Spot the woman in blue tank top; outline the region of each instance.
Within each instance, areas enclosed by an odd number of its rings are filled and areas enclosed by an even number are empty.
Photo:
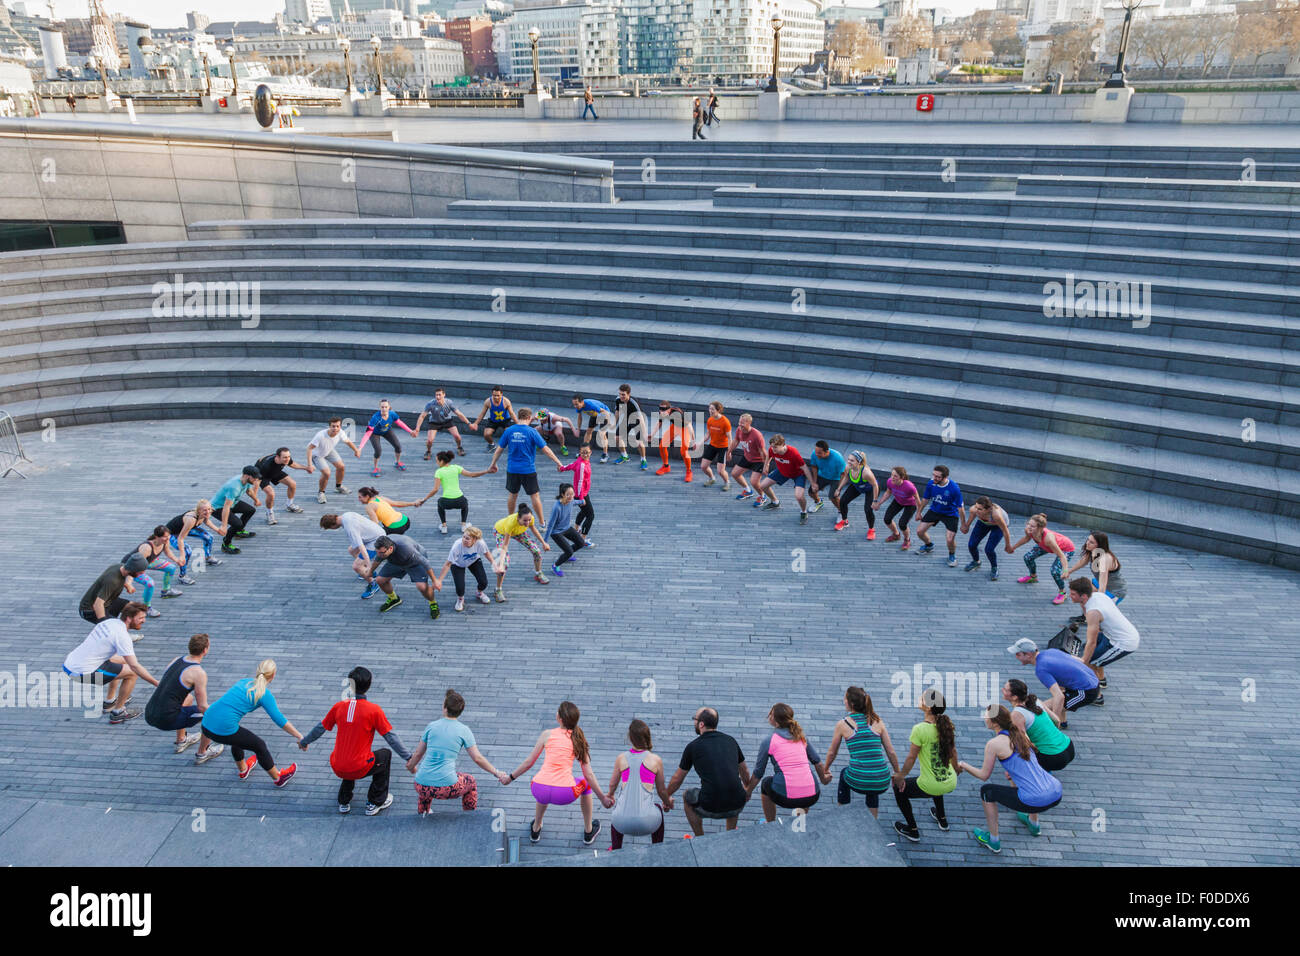
[[[998,804],[1012,808],[1034,837],[1042,833],[1037,814],[1059,804],[1063,793],[1061,783],[1041,767],[1024,731],[1013,722],[1007,708],[991,704],[985,715],[986,726],[997,733],[986,743],[983,765],[978,769],[964,762],[959,763],[960,770],[987,782],[998,762],[1011,781],[1010,785],[983,784],[981,793],[988,829],[975,828],[973,834],[976,840],[994,852],[1001,852],[998,834]]]

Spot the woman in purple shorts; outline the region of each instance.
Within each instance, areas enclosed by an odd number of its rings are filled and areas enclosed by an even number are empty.
[[[530,789],[537,803],[534,821],[530,828],[530,840],[535,843],[540,841],[543,817],[549,805],[568,805],[580,799],[584,825],[584,842],[590,846],[600,829],[600,822],[593,820],[593,793],[608,810],[615,802],[602,791],[591,768],[589,746],[578,724],[580,713],[578,707],[568,700],[559,704],[556,720],[558,726],[540,734],[531,753],[509,779],[514,780],[526,773],[544,752],[543,766],[532,778]],[[576,779],[572,771],[575,759],[581,767],[582,779]]]

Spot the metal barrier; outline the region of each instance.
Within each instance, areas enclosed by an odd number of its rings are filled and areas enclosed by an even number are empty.
[[[0,478],[6,477],[12,472],[25,479],[27,476],[16,466],[21,462],[33,463],[31,459],[27,457],[20,441],[13,418],[6,412],[0,410],[0,470]]]

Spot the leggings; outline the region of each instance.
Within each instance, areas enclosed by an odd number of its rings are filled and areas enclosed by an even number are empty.
[[[276,766],[265,740],[247,729],[239,727],[234,734],[227,735],[215,734],[204,725],[201,729],[203,734],[213,741],[229,745],[234,760],[239,764],[243,761],[246,750],[252,750],[256,755],[259,766],[268,771]]]
[[[399,440],[394,432],[391,430],[382,434],[376,432],[371,434],[369,441],[374,453],[374,458],[376,462],[380,460],[382,449],[380,442],[381,438],[387,441],[392,445],[396,459],[400,461],[401,453],[401,445]]]
[[[982,802],[1000,804],[1014,811],[1035,814],[1048,810],[1060,803],[1060,798],[1044,806],[1031,806],[1025,803],[1020,799],[1018,790],[1015,786],[991,784],[987,783],[981,786],[980,794]]]
[[[478,796],[476,780],[472,774],[458,773],[456,783],[452,785],[434,787],[422,785],[418,783],[414,784],[417,795],[417,813],[422,814],[429,812],[433,800],[444,800],[460,797],[463,811],[472,811],[476,809]]]
[[[1038,558],[1049,552],[1035,544],[1025,555],[1023,560],[1031,575],[1036,575],[1036,563]],[[1060,591],[1065,592],[1066,584],[1062,575],[1063,565],[1061,558],[1054,557],[1050,572],[1053,579]],[[1064,554],[1067,562],[1074,557],[1075,551],[1071,551]]]
[[[521,542],[524,547],[532,554],[534,563],[535,569],[540,572],[541,566],[541,553],[540,546],[531,538],[526,534],[521,534],[515,537],[516,541]],[[500,549],[504,548],[506,541],[506,536],[498,532],[494,532],[495,536],[496,548]]]
[[[563,553],[554,563],[558,566],[568,562],[574,553],[584,547],[586,543],[579,531],[573,526],[566,529],[552,534],[552,539]]]
[[[464,495],[454,498],[442,497],[438,499],[437,506],[438,515],[441,523],[446,523],[446,514],[448,510],[459,510],[461,514],[461,522],[466,523],[469,509],[468,502]]]
[[[860,790],[850,784],[846,777],[847,769],[842,770],[839,779],[837,795],[837,804],[846,805],[851,802],[851,793],[858,793],[864,796],[866,805],[870,809],[874,810],[878,808],[879,796],[891,785],[887,784],[884,789],[877,791],[868,791]]]
[[[585,538],[589,534],[594,520],[594,508],[591,500],[591,496],[589,495],[581,501],[580,506],[575,518],[575,523]]]
[[[916,829],[916,823],[910,803],[911,799],[928,797],[932,799],[936,813],[941,820],[946,820],[946,816],[943,797],[927,794],[919,788],[917,777],[908,777],[905,782],[905,787],[903,791],[893,788],[897,804],[909,829]]]
[[[662,805],[656,803],[655,805],[660,811],[660,822],[659,826],[651,835],[651,840],[652,844],[659,844],[663,842],[665,834],[665,824]],[[621,849],[624,836],[618,829],[611,824],[611,845],[614,850]]]
[[[901,512],[902,517],[899,523],[900,529],[906,529],[910,520],[916,512],[916,505],[911,505],[903,506],[895,500],[890,503],[885,513],[884,520],[887,525],[892,523],[897,515]]]
[[[466,574],[467,570],[473,574],[479,592],[486,591],[488,584],[487,573],[480,557],[466,568],[455,565],[452,566],[451,570],[456,592],[458,598],[463,598],[465,594]]]
[[[206,528],[196,527],[189,533],[202,541],[205,558],[210,558],[213,541],[213,536]],[[184,564],[181,570],[182,575],[188,574],[192,560],[193,550],[187,543],[184,548]],[[171,535],[170,543],[173,549],[180,550],[180,545],[175,535]]]
[[[243,530],[247,520],[255,514],[255,508],[248,502],[241,500],[234,503],[230,511],[228,523],[228,530],[223,537],[223,546],[229,546],[236,533]]]
[[[143,589],[139,599],[147,607],[151,606],[152,599],[155,591],[155,586],[152,578],[146,573],[142,573],[134,578],[135,582],[140,585]]]
[[[164,571],[163,582],[164,591],[170,590],[173,578],[178,570],[177,565],[164,555],[160,555],[149,564],[148,568],[152,570],[160,570]],[[154,581],[148,573],[142,573],[134,578],[144,588],[141,602],[150,607],[155,589]]]
[[[864,501],[864,512],[869,528],[875,528],[875,514],[872,504],[872,497],[856,484],[849,483],[840,498],[840,503],[839,507],[842,520],[848,521],[848,505],[858,497],[862,497]]]
[[[988,558],[993,570],[997,570],[997,545],[1003,541],[1003,534],[1001,529],[996,526],[977,520],[968,540],[968,549],[973,561],[979,562],[979,544],[987,537],[984,552]]]

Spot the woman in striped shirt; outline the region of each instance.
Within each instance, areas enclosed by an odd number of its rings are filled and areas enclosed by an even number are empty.
[[[879,794],[889,791],[892,770],[898,772],[899,764],[886,727],[874,710],[870,696],[861,687],[848,687],[844,697],[844,705],[848,715],[835,725],[833,738],[825,759],[825,766],[828,771],[836,758],[842,740],[849,752],[850,764],[841,771],[838,788],[837,802],[844,805],[851,802],[850,791],[862,794],[873,817],[878,817]]]

